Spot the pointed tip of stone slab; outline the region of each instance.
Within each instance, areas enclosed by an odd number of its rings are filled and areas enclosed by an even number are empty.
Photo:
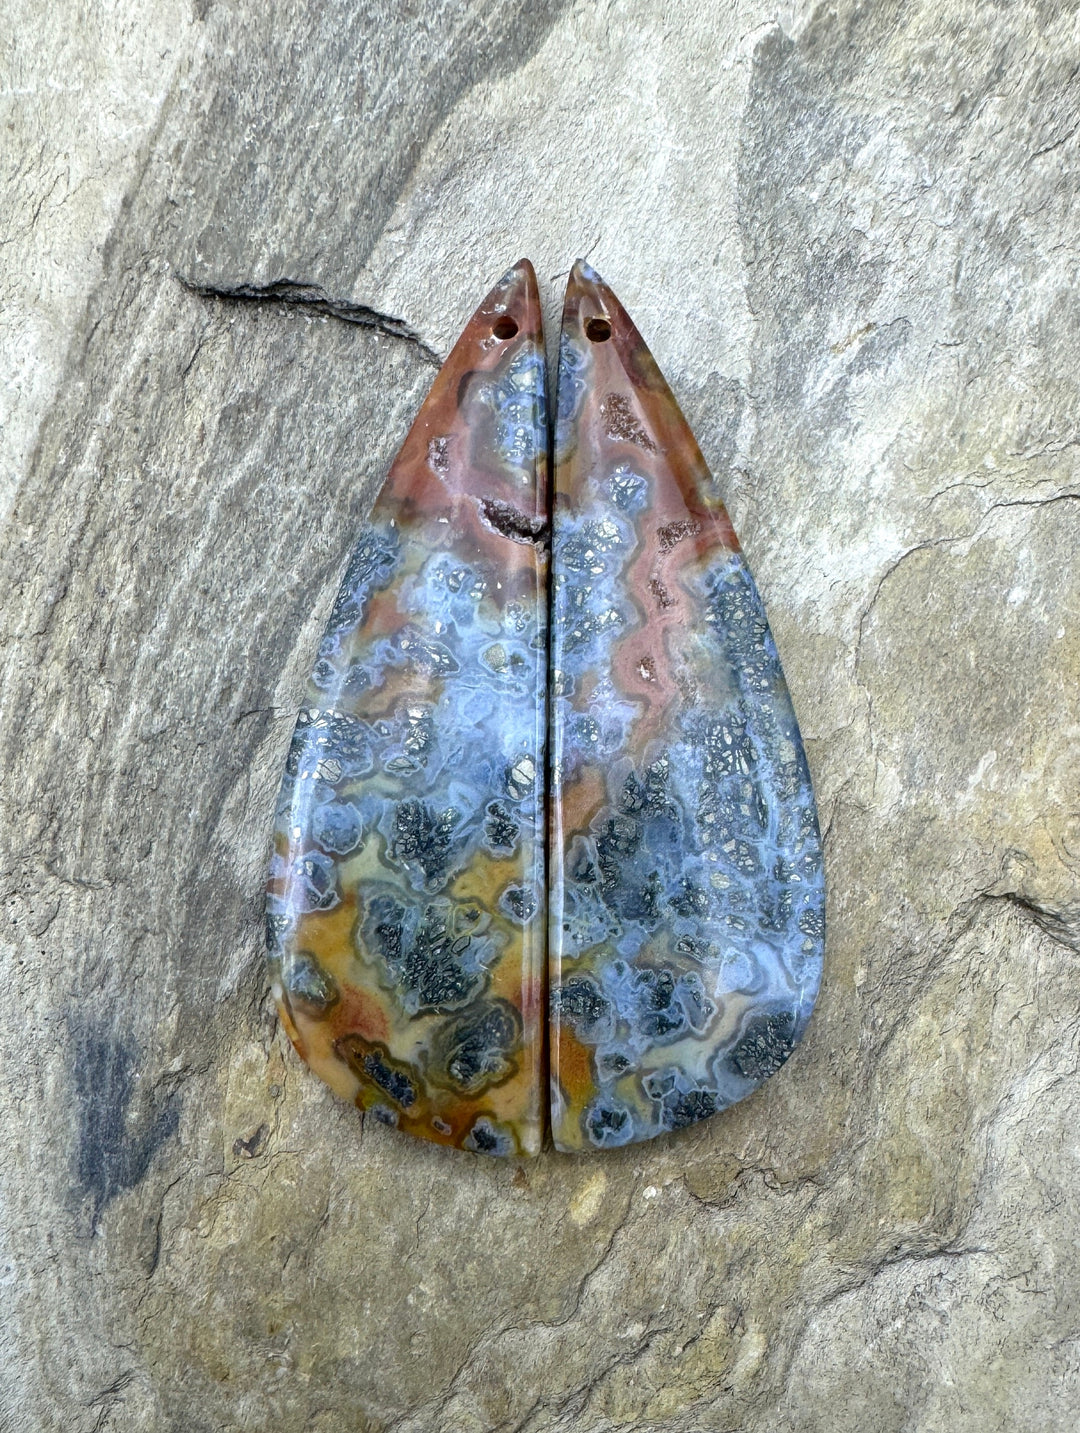
[[[602,278],[584,257],[579,257],[572,267],[570,277],[571,281],[604,284]]]
[[[563,333],[573,332],[576,338],[587,341],[589,348],[614,338],[617,345],[629,345],[646,354],[648,349],[632,320],[610,286],[586,260],[578,259],[571,270],[567,284],[562,317]]]
[[[530,260],[523,258],[506,270],[478,308],[474,319],[489,314],[510,314],[519,319],[525,316],[531,332],[534,325],[533,315],[539,316],[539,292],[535,270]]]
[[[593,267],[584,258],[579,258],[574,264],[568,277],[564,307],[564,320],[566,312],[576,312],[584,305],[594,307],[599,312],[605,312],[610,302],[618,303],[608,285]]]

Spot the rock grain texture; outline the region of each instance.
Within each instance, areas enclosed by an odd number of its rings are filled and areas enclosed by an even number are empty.
[[[0,69],[0,399],[3,413],[0,608],[3,929],[0,1022],[0,1429],[121,1433],[341,1433],[1046,1433],[1073,1428],[1080,1399],[1080,716],[1080,287],[1080,8],[1066,3],[735,3],[639,0],[303,5],[232,0],[16,3]],[[600,1154],[499,1162],[410,1140],[338,1100],[293,1054],[275,1018],[264,965],[261,901],[276,791],[302,695],[350,548],[441,361],[482,293],[523,253],[537,264],[551,333],[568,266],[584,253],[617,289],[677,396],[721,491],[760,589],[806,745],[824,836],[828,938],[817,1012],[787,1066],[740,1105],[679,1134]]]

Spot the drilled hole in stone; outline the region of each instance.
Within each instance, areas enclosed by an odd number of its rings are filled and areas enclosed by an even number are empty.
[[[598,343],[607,341],[611,336],[611,323],[604,317],[592,317],[586,321],[585,328],[586,337],[592,342]]]
[[[518,331],[518,324],[510,315],[503,315],[497,319],[492,328],[493,336],[500,341],[506,341],[514,337]]]

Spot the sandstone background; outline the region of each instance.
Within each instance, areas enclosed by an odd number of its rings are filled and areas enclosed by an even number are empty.
[[[0,1006],[0,1430],[333,1433],[902,1433],[1072,1430],[1080,1404],[1080,716],[1080,290],[1080,9],[1058,0],[840,1],[656,0],[9,0],[0,48],[0,551],[2,991]],[[806,1041],[783,1072],[743,1105],[678,1137],[602,1156],[505,1166],[412,1143],[343,1107],[298,1063],[277,1027],[263,976],[260,913],[272,800],[304,678],[354,531],[457,331],[500,271],[524,253],[535,260],[554,322],[566,268],[585,252],[635,315],[719,475],[768,608],[806,739],[826,839],[829,927],[824,990]]]

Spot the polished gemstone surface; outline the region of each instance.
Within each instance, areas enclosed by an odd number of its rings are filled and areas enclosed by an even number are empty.
[[[544,775],[545,749],[547,444],[545,365],[535,275],[523,260],[489,293],[441,370],[350,558],[297,723],[279,801],[268,900],[269,959],[281,1017],[300,1055],[335,1089],[386,1123],[434,1141],[492,1154],[535,1153],[543,1135]]]
[[[611,1148],[686,1126],[746,1096],[784,1062],[802,1033],[818,990],[825,936],[822,858],[814,800],[800,735],[762,603],[713,480],[685,420],[643,340],[612,292],[587,265],[577,264],[567,287],[560,347],[555,457],[551,714],[552,763],[549,942],[552,1133],[560,1150]]]

